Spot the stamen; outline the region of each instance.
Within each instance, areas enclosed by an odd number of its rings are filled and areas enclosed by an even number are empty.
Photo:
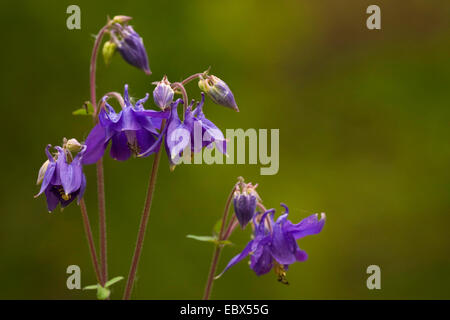
[[[283,265],[280,264],[274,260],[274,271],[278,278],[277,280],[282,283],[286,285],[289,285],[289,283],[286,278],[286,272]]]

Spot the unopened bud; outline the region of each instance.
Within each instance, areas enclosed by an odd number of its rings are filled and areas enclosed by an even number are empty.
[[[112,59],[113,56],[116,51],[117,46],[113,41],[109,40],[105,42],[103,46],[102,52],[105,64],[108,65],[111,63]]]
[[[198,84],[200,89],[206,93],[213,101],[215,103],[226,107],[231,108],[239,112],[239,110],[235,101],[234,96],[227,84],[219,78],[213,75],[203,74],[205,75],[201,76]]]
[[[113,23],[125,23],[131,20],[132,18],[132,17],[121,15],[116,15],[118,16],[114,16],[112,20]]]
[[[168,106],[173,102],[174,92],[170,85],[170,82],[168,81],[166,76],[164,76],[164,78],[160,81],[156,83],[157,85],[153,92],[154,101],[157,106],[162,109],[163,109]]]
[[[73,139],[69,139],[65,144],[66,149],[72,152],[79,152],[82,148],[82,146],[76,139],[72,138]]]
[[[37,180],[36,184],[39,185],[41,184],[43,180],[49,164],[51,162],[48,160],[46,160],[42,165],[39,171]]]

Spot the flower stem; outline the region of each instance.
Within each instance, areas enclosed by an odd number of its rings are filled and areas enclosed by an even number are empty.
[[[211,264],[203,296],[203,300],[209,300],[210,297],[215,274],[220,256],[221,251],[223,246],[219,244],[215,246],[215,247]],[[227,199],[224,211],[222,220],[221,227],[218,237],[219,242],[228,238],[225,235],[224,231],[230,229],[228,228],[225,229],[225,226],[233,196],[236,189],[236,185],[234,185]],[[230,225],[233,222],[231,221]]]
[[[161,156],[163,146],[161,145],[158,151],[155,155],[149,181],[145,203],[140,223],[136,245],[133,256],[126,287],[123,298],[125,300],[131,299],[130,298],[133,287],[137,269],[139,262],[145,237],[146,230],[149,218],[153,197],[155,187],[156,183],[157,174]],[[161,132],[163,132],[166,123],[166,119],[163,119],[161,127]]]
[[[198,78],[204,74],[205,73],[197,73],[195,74],[194,74],[185,79],[180,83],[183,85],[184,85]]]
[[[90,251],[92,261],[94,269],[96,274],[97,280],[99,283],[101,280],[101,276],[98,261],[97,255],[94,242],[91,228],[85,204],[84,199],[80,199],[80,208],[82,215],[84,226],[85,232],[87,239]]]
[[[179,89],[183,98],[183,120],[188,104],[188,98],[187,93],[183,84],[179,82],[176,82],[171,84],[172,89]]]
[[[107,246],[105,204],[104,179],[103,164],[102,158],[96,163],[97,175],[97,184],[98,200],[100,232],[100,249],[101,271],[100,283],[103,287],[106,282],[108,277],[107,270]],[[107,23],[99,32],[97,36],[93,47],[90,64],[90,95],[91,101],[94,111],[93,116],[94,124],[98,122],[98,111],[96,101],[96,65],[99,48],[102,41],[103,36],[109,27],[109,23]]]

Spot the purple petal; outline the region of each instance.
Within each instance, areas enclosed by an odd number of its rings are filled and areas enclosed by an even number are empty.
[[[230,260],[228,264],[225,268],[216,278],[220,277],[220,276],[230,268],[245,258],[251,251],[252,245],[253,245],[253,241],[254,240],[250,241],[240,254],[237,255]]]
[[[315,214],[303,219],[299,224],[293,224],[287,220],[283,227],[285,233],[290,233],[295,239],[299,239],[306,236],[315,234],[320,233],[325,223],[325,214],[321,214],[321,219],[319,220],[319,214]]]
[[[106,137],[105,129],[98,123],[91,131],[88,136],[85,142],[87,148],[83,155],[82,163],[87,165],[89,164],[96,163],[103,155],[107,145],[108,141]]]
[[[258,276],[265,274],[271,270],[273,265],[273,260],[269,246],[265,245],[263,245],[258,247],[251,257],[250,262],[251,260],[250,266]]]
[[[116,134],[112,137],[112,140],[110,152],[110,156],[114,159],[120,161],[124,161],[128,159],[131,155],[131,153],[130,149],[128,145],[128,140],[125,132],[121,132]]]
[[[298,246],[294,238],[291,234],[287,233],[283,230],[283,223],[287,217],[287,213],[281,216],[273,226],[272,243],[271,249],[273,257],[281,264],[291,264],[295,262],[296,258],[295,254],[298,248]]]
[[[47,201],[47,207],[49,212],[52,212],[57,206],[59,202],[59,197],[56,195],[54,193],[51,189],[53,188],[47,188],[45,191],[45,193]]]

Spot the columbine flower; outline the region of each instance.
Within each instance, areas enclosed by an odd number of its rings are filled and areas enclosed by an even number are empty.
[[[130,64],[142,70],[147,74],[150,75],[151,73],[149,66],[147,54],[141,37],[131,26],[127,25],[123,26],[118,23],[114,23],[110,31],[111,40],[115,45],[124,60]]]
[[[250,183],[246,184],[243,182],[236,187],[236,191],[234,192],[233,201],[235,213],[239,223],[243,229],[250,221],[251,221],[256,211],[257,203],[261,200],[256,190],[257,185],[254,186]]]
[[[102,100],[103,107],[99,115],[99,123],[92,130],[88,136],[85,143],[87,147],[86,153],[83,159],[83,164],[91,164],[96,162],[102,157],[109,142],[111,141],[111,147],[110,154],[112,158],[121,161],[127,160],[133,154],[137,155],[143,151],[155,146],[158,140],[159,133],[158,131],[161,127],[162,118],[168,118],[169,112],[156,111],[152,110],[144,110],[143,105],[148,98],[148,93],[144,98],[137,101],[135,105],[131,104],[128,94],[128,86],[125,84],[124,97],[125,104],[122,110],[118,113],[106,102],[107,98],[106,95]],[[151,151],[147,155],[157,151],[158,147]]]
[[[234,109],[235,111],[240,112],[234,98],[234,96],[227,84],[223,81],[217,77],[213,75],[209,75],[205,72],[200,78],[198,85],[201,90],[207,93],[208,96],[212,99],[214,103],[230,108]]]
[[[153,83],[157,85],[153,92],[154,101],[157,106],[162,109],[164,109],[169,106],[173,102],[174,92],[170,85],[170,82],[168,81],[166,76],[164,76],[164,78],[160,81],[155,83]]]
[[[45,193],[47,200],[47,204],[49,212],[53,211],[60,203],[62,208],[70,204],[74,199],[78,197],[78,202],[83,196],[86,185],[86,179],[82,169],[82,159],[87,146],[83,146],[78,154],[73,159],[70,151],[65,148],[55,147],[57,151],[54,158],[51,154],[49,150],[52,145],[48,145],[45,150],[48,159],[41,168],[39,172],[38,183],[42,183],[40,191],[35,197]]]
[[[192,153],[200,152],[203,147],[212,148],[214,142],[219,152],[226,154],[226,141],[223,134],[214,123],[207,119],[202,110],[204,102],[204,95],[202,92],[202,98],[193,111],[194,101],[186,109],[184,121],[181,121],[178,115],[177,108],[180,103],[184,103],[179,99],[172,103],[170,107],[170,114],[164,131],[166,151],[168,155],[171,167],[174,167],[185,149],[189,144]],[[155,151],[153,146],[140,155],[146,156]]]
[[[286,283],[285,275],[289,265],[297,261],[301,262],[307,260],[307,253],[300,249],[296,241],[297,240],[306,236],[319,233],[323,228],[325,221],[325,214],[322,213],[321,218],[316,214],[310,216],[304,219],[298,224],[293,224],[287,219],[289,210],[286,205],[282,204],[286,211],[274,223],[274,209],[266,211],[258,222],[256,216],[253,219],[254,227],[254,238],[247,245],[241,253],[232,258],[224,270],[219,276],[251,253],[250,266],[258,276],[268,273],[273,267],[277,275],[279,281]]]

